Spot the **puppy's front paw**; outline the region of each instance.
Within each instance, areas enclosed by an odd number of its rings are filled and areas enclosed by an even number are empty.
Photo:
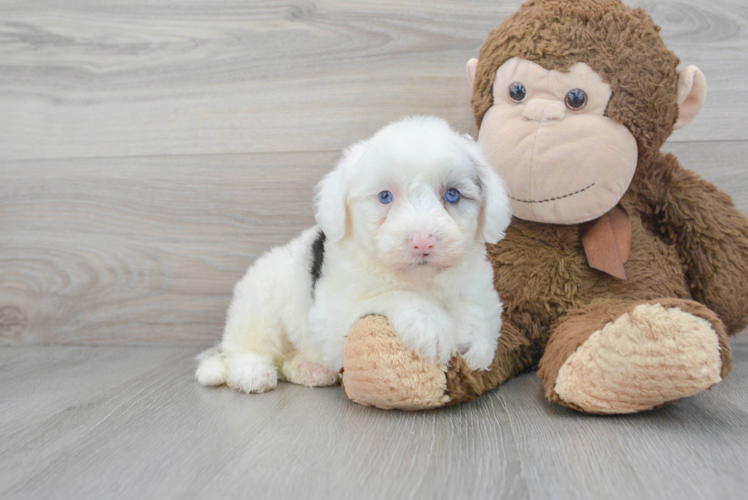
[[[481,320],[477,318],[467,318],[459,327],[459,333],[457,347],[458,351],[468,365],[473,370],[484,370],[488,369],[493,361],[497,344],[499,326],[498,328],[493,327],[489,322]]]
[[[259,393],[274,389],[277,385],[277,370],[270,356],[265,356],[254,353],[245,353],[228,357],[226,362],[227,366],[226,384],[230,387],[245,393]]]
[[[435,306],[426,308],[416,308],[401,312],[393,318],[389,318],[392,322],[394,327],[406,346],[424,358],[438,361],[439,363],[446,364],[456,352],[456,327],[450,316],[443,310]]]
[[[493,360],[495,354],[495,350],[481,346],[476,342],[475,342],[467,346],[463,344],[459,346],[458,351],[465,361],[470,369],[475,370],[485,370],[489,368]]]

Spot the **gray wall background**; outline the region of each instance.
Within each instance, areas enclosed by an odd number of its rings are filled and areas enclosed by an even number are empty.
[[[341,149],[405,114],[440,114],[465,132],[475,133],[464,66],[468,58],[476,56],[486,34],[521,4],[517,1],[342,1],[286,2],[129,0],[40,2],[1,0],[0,5],[0,344],[206,344],[218,339],[233,286],[254,258],[312,224],[312,187],[334,163]],[[706,106],[690,126],[674,134],[666,147],[690,167],[732,195],[742,211],[748,211],[748,125],[748,3],[743,0],[630,1],[645,7],[662,27],[662,37],[686,64],[697,64],[707,75],[709,90]]]

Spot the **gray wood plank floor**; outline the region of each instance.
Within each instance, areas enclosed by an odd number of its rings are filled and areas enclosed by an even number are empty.
[[[748,336],[733,341],[736,357],[735,372],[713,390],[648,413],[622,417],[598,417],[579,414],[544,401],[541,383],[533,373],[522,375],[476,401],[443,410],[412,413],[365,408],[347,400],[339,387],[312,389],[281,383],[277,390],[260,395],[243,395],[226,388],[211,389],[198,386],[192,377],[196,347],[106,346],[0,347],[0,498],[78,499],[127,498],[348,498],[369,499],[411,498],[594,499],[745,499],[748,451]]]

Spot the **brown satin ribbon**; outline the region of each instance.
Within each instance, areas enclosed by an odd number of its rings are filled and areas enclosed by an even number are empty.
[[[623,264],[629,260],[632,240],[631,222],[627,213],[619,204],[618,205],[607,213],[600,217],[591,221],[579,224],[580,235],[590,267],[604,272],[622,280],[627,280]]]

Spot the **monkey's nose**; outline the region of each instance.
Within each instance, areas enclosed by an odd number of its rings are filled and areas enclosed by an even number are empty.
[[[432,234],[425,233],[415,233],[410,240],[411,249],[412,253],[419,257],[428,257],[433,250],[436,244],[436,241]]]
[[[564,103],[559,101],[539,98],[535,98],[527,102],[523,111],[523,116],[532,121],[538,121],[559,120],[563,119],[565,115],[566,107]]]

